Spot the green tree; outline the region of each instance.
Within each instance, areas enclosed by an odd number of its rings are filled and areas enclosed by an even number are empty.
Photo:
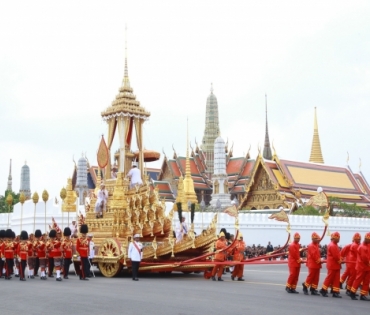
[[[315,207],[311,206],[305,206],[301,207],[297,210],[293,212],[293,215],[310,215],[316,216],[320,216],[324,215],[320,213]]]
[[[353,204],[346,203],[341,201],[339,198],[329,197],[330,210],[330,214],[331,216],[352,217],[359,217],[366,218],[370,217],[370,215],[369,211],[362,208],[356,205],[355,203]],[[334,209],[338,209],[335,212]]]
[[[10,212],[13,212],[14,205],[19,202],[20,193],[17,194],[13,192],[10,192],[13,198],[13,202],[9,210],[9,207],[6,201],[6,197],[8,196],[9,191],[5,191],[5,193],[4,195],[0,195],[0,213],[8,213],[10,209]]]

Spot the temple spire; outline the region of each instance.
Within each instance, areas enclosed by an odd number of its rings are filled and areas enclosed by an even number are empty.
[[[314,132],[312,144],[310,157],[309,161],[315,163],[324,163],[324,160],[322,154],[319,136],[318,129],[317,116],[316,112],[316,108],[315,106],[314,123]]]
[[[11,193],[12,189],[12,174],[11,176],[12,172],[12,159],[10,159],[9,173],[8,178],[7,187],[7,191],[10,191]]]
[[[206,108],[205,126],[204,133],[202,141],[202,145],[201,147],[205,155],[206,159],[206,174],[210,180],[214,171],[214,143],[217,137],[220,135],[219,120],[218,106],[217,99],[214,93],[213,84],[211,83],[210,93],[207,99]]]
[[[265,103],[266,119],[266,123],[265,138],[263,154],[263,158],[270,160],[272,160],[272,155],[269,138],[268,127],[267,110],[267,94],[265,94]]]
[[[191,173],[190,163],[189,152],[189,141],[188,122],[188,118],[187,121],[187,134],[186,155],[185,177],[183,181],[185,200],[184,199],[185,204],[183,205],[183,209],[191,211],[190,210],[188,206],[188,202],[193,203],[198,203],[197,201],[197,197],[195,192],[193,178],[192,180]]]
[[[130,87],[130,83],[128,75],[127,55],[127,24],[125,27],[125,63],[124,74],[123,85],[125,88],[129,88]]]

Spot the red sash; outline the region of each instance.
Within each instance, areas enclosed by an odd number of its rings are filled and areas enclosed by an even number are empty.
[[[133,242],[133,244],[141,256],[141,251],[135,242]]]

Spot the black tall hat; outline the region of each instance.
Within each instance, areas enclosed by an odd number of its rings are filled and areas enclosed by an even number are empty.
[[[12,238],[16,238],[16,235],[14,231],[12,231]]]
[[[0,230],[0,238],[5,238],[5,230]]]
[[[80,228],[80,233],[85,234],[89,233],[88,232],[88,226],[86,224],[82,224]]]
[[[35,237],[41,237],[42,235],[42,234],[41,230],[37,229],[35,232]]]
[[[28,240],[28,235],[27,231],[23,231],[25,230],[21,231],[20,238],[20,240]]]
[[[11,229],[7,229],[5,232],[5,237],[8,238],[13,238],[13,233]]]
[[[56,230],[52,229],[49,233],[49,237],[51,238],[56,237],[56,233],[57,235]]]
[[[71,229],[69,227],[65,227],[64,230],[64,234],[63,232],[64,236],[71,236]]]

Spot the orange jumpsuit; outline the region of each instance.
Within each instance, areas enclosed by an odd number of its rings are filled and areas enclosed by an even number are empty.
[[[244,253],[246,245],[244,241],[240,240],[237,240],[235,245],[233,249],[233,260],[236,261],[242,261],[244,258]],[[232,277],[236,277],[239,279],[241,279],[243,277],[244,265],[240,264],[241,265],[235,265],[234,269],[232,273]]]
[[[361,283],[362,283],[362,287],[360,293],[361,295],[366,296],[368,295],[369,288],[370,272],[369,245],[364,243],[362,243],[358,248],[356,267],[356,278],[353,283],[351,290],[351,292],[356,293],[357,290]]]
[[[323,284],[322,289],[327,291],[328,287],[332,284],[333,292],[335,293],[339,293],[340,291],[339,285],[340,283],[340,271],[341,263],[340,250],[336,242],[331,241],[327,248],[327,266],[328,272]]]
[[[216,250],[219,251],[220,249],[220,252],[216,253],[215,256],[214,261],[217,262],[221,262],[225,261],[226,255],[226,253],[221,249],[225,249],[227,246],[227,244],[225,240],[218,239],[216,242]],[[223,269],[224,269],[223,265],[217,265],[219,264],[215,265],[212,271],[212,276],[213,278],[216,274],[217,273],[218,278],[222,278],[221,277],[223,273]]]
[[[308,269],[308,275],[305,282],[305,286],[308,288],[309,287],[316,290],[318,286],[319,279],[320,273],[320,269],[322,268],[320,251],[318,243],[313,243],[313,242],[307,246],[307,260],[306,265]]]
[[[289,276],[286,285],[286,287],[290,289],[294,289],[296,288],[299,276],[301,264],[300,252],[299,251],[300,247],[299,243],[294,241],[289,247],[288,264],[289,272]]]
[[[356,278],[356,269],[357,255],[359,244],[354,241],[351,245],[350,248],[349,253],[347,256],[346,260],[348,261],[347,263],[347,267],[349,270],[349,276],[347,282],[347,290],[351,290],[353,283]]]
[[[352,244],[348,244],[342,248],[341,252],[340,253],[341,259],[343,262],[346,257],[347,259],[349,254],[350,248]],[[349,267],[347,262],[346,264],[346,268],[340,279],[340,283],[344,283],[346,281],[349,276],[350,272]],[[348,259],[345,260],[348,261]]]

